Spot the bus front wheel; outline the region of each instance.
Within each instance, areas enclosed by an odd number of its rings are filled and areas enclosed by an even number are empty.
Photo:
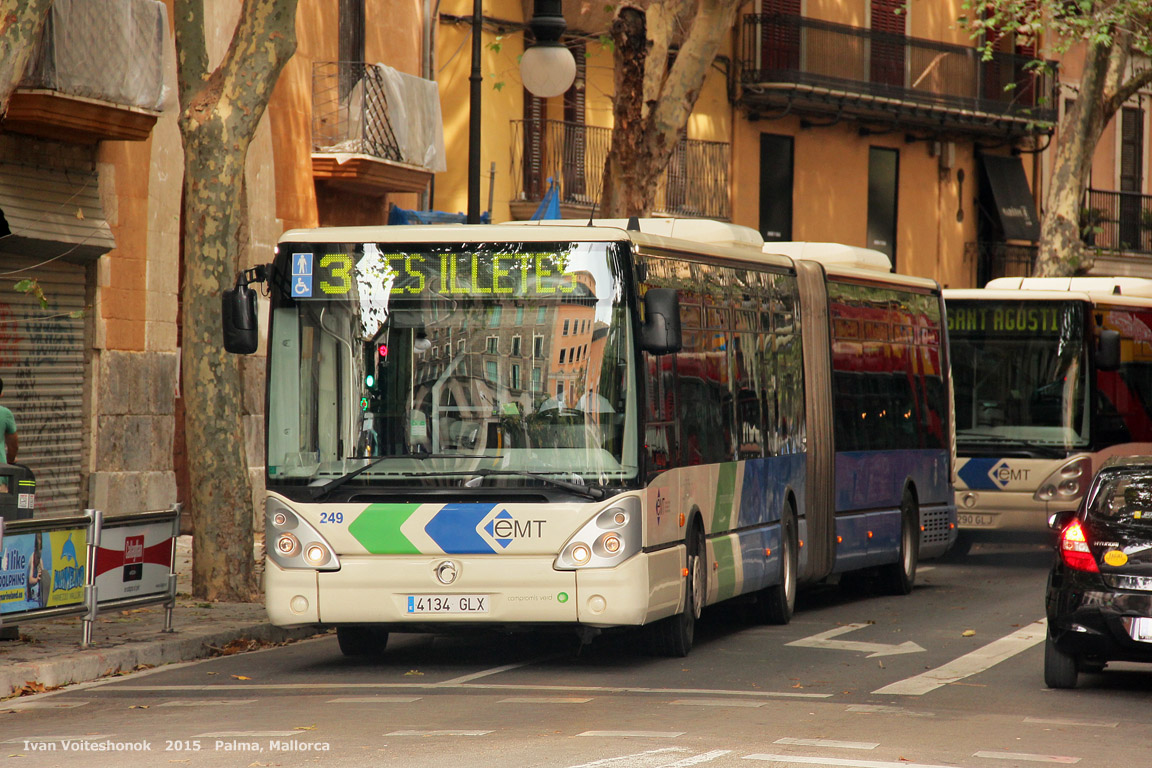
[[[357,658],[372,657],[381,655],[386,647],[388,639],[388,632],[374,627],[366,626],[339,626],[337,630],[337,638],[340,650],[343,656],[351,658]]]
[[[683,612],[662,620],[654,626],[658,648],[662,654],[671,657],[686,657],[693,647],[695,624],[701,613],[706,594],[707,584],[707,570],[705,566],[706,546],[703,531],[699,524],[693,522],[685,541],[687,577],[685,583],[685,603]]]

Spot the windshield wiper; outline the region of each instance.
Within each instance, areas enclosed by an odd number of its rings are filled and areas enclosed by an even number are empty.
[[[557,479],[541,473],[515,470],[497,470],[481,468],[468,473],[474,476],[474,480],[484,477],[496,475],[529,477],[540,480],[549,485],[574,492],[594,500],[603,499],[606,495],[604,489],[579,483]],[[469,481],[464,484],[469,487],[475,487],[468,484],[474,481]]]
[[[312,502],[321,499],[340,486],[358,476],[370,468],[387,459],[408,458],[420,459],[439,458],[459,458],[459,455],[447,454],[420,453],[422,454],[400,454],[379,456],[360,467],[319,486],[312,486],[310,490]]]

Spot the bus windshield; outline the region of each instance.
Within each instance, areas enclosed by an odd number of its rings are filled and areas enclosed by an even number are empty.
[[[638,475],[638,445],[631,326],[616,242],[427,244],[283,243],[274,268],[279,288],[273,291],[269,351],[267,475],[270,485],[327,485],[337,478],[351,486],[489,485],[512,486],[621,486]]]
[[[1083,331],[1085,324],[1082,303],[1073,301],[972,300],[948,300],[948,323],[954,385],[958,448],[994,445],[1046,446],[1066,450],[1086,447],[1089,441],[1088,377]]]

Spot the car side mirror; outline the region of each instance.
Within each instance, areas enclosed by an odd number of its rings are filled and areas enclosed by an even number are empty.
[[[640,334],[640,343],[643,350],[653,354],[661,355],[680,351],[682,347],[678,293],[675,289],[659,288],[650,288],[644,296],[645,321]]]
[[[1115,371],[1120,367],[1121,359],[1120,347],[1121,337],[1118,331],[1105,329],[1100,333],[1096,355],[1096,365],[1098,370]]]
[[[226,291],[222,294],[222,318],[224,346],[227,352],[235,354],[251,354],[257,351],[259,340],[259,333],[256,308],[256,292],[245,285],[239,285]]]

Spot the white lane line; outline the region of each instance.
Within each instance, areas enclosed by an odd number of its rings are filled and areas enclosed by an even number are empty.
[[[746,754],[743,759],[785,763],[824,766],[833,766],[849,768],[957,768],[953,766],[948,766],[936,764],[923,764],[907,762],[894,762],[859,760],[825,757],[817,757],[777,754]]]
[[[402,730],[394,731],[384,734],[387,736],[418,736],[422,737],[431,736],[482,736],[487,735],[493,732],[492,730],[475,730],[453,729],[441,729],[437,730]]]
[[[493,675],[556,658],[558,657],[554,655],[531,660],[523,662],[510,664],[462,676],[437,683],[433,683],[430,687],[449,687],[463,684],[473,680]]]
[[[821,739],[809,739],[781,738],[772,743],[784,745],[805,746],[823,747],[847,749],[872,750],[879,746],[879,743],[861,742],[855,742]]]
[[[828,693],[809,693],[707,689],[586,686],[486,684],[478,685],[449,685],[443,683],[293,683],[271,684],[219,684],[154,686],[122,685],[116,686],[115,691],[134,692],[167,692],[174,693],[230,691],[235,690],[258,691],[330,691],[334,688],[350,690],[424,690],[450,688],[475,691],[545,691],[565,693],[643,693],[673,695],[699,695],[759,698],[781,698],[826,699],[835,695]]]
[[[922,695],[975,674],[982,672],[1003,661],[1028,649],[1044,640],[1046,629],[1046,620],[1042,619],[937,668],[875,690],[873,694]]]
[[[85,734],[76,736],[58,736],[52,735],[19,737],[0,741],[0,744],[48,743],[54,742],[106,741],[112,739],[112,734]]]
[[[606,737],[620,737],[624,738],[628,737],[647,738],[675,738],[683,735],[685,732],[643,731],[591,730],[577,734],[577,736]]]
[[[280,738],[307,735],[307,732],[298,730],[290,730],[288,731],[228,731],[208,732],[195,734],[193,738],[234,739],[269,738]]]
[[[767,702],[753,701],[744,701],[733,699],[705,699],[679,699],[671,701],[670,704],[674,705],[697,706],[722,707],[737,707],[758,708],[763,706]]]
[[[161,707],[191,707],[214,706],[249,705],[257,703],[257,699],[251,699],[241,700],[233,699],[211,700],[206,699],[202,700],[176,700],[164,702],[156,706]]]
[[[686,748],[671,747],[655,749],[628,755],[622,755],[610,758],[605,758],[572,766],[568,768],[604,768],[608,766],[619,766],[624,765],[637,767],[650,764],[655,764],[655,760],[661,760],[664,756],[674,753],[682,753],[688,751]]]
[[[421,700],[422,697],[410,696],[363,696],[359,697],[341,697],[328,700],[326,703],[413,703]]]
[[[935,713],[913,710],[901,707],[878,705],[850,705],[845,709],[850,712],[857,712],[867,714],[893,714],[910,717],[934,717]]]
[[[689,757],[683,759],[663,766],[662,768],[686,768],[712,761],[731,752],[731,750],[712,750],[712,751]]]
[[[1052,719],[1027,717],[1023,722],[1031,724],[1056,725],[1083,727],[1092,727],[1115,728],[1118,726],[1118,721],[1107,722],[1099,721],[1089,721],[1053,718]]]
[[[87,706],[90,702],[89,700],[71,701],[62,701],[58,702],[50,701],[20,701],[15,700],[8,702],[0,702],[0,712],[9,712],[30,709],[69,709]]]
[[[539,697],[523,696],[521,697],[511,697],[500,700],[496,703],[526,704],[582,704],[594,700],[590,697],[581,698],[575,697]]]
[[[973,754],[973,757],[992,759],[1010,760],[1034,762],[1039,762],[1063,764],[1074,764],[1079,762],[1081,758],[1076,757],[1020,753],[998,752],[993,752],[981,751]]]

